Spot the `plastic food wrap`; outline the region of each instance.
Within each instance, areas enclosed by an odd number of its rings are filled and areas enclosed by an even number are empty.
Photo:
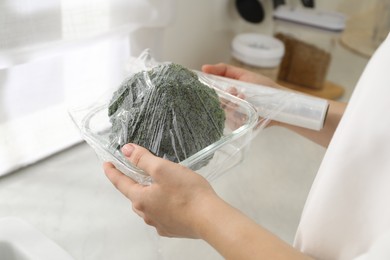
[[[178,64],[156,62],[151,56],[148,50],[131,62],[129,75],[116,90],[105,93],[100,100],[94,100],[90,105],[70,108],[70,115],[81,131],[83,137],[103,161],[110,161],[121,171],[139,183],[148,184],[152,181],[150,176],[127,161],[120,150],[123,145],[130,142],[139,144],[158,156],[181,164],[201,174],[208,180],[212,180],[242,160],[248,143],[262,129],[266,126],[270,119],[279,118],[280,121],[303,123],[304,128],[308,126],[307,122],[323,120],[324,114],[323,102],[306,98],[292,93],[209,75],[200,72],[192,71]],[[245,100],[231,94],[233,88],[245,95]],[[307,109],[309,113],[303,116],[304,120],[298,115]],[[303,101],[303,106],[296,106]]]

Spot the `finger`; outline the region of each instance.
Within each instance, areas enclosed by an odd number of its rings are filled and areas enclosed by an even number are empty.
[[[240,93],[236,95],[238,96],[237,97],[241,99],[245,100],[246,96],[244,94]]]
[[[237,69],[239,72],[239,69],[223,63],[219,63],[214,65],[206,64],[202,66],[202,71],[206,73],[222,76],[231,78],[236,79],[238,79],[240,75],[241,74],[237,73]]]
[[[202,71],[206,73],[222,76],[238,80],[245,74],[245,70],[241,68],[235,67],[234,66],[222,63],[217,63],[219,64],[211,65],[207,64],[202,66]]]
[[[227,90],[228,93],[232,95],[237,96],[239,93],[237,89],[238,88],[233,87],[229,87]]]
[[[145,218],[145,214],[140,210],[139,210],[133,206],[135,205],[133,203],[132,207],[133,211],[139,216],[144,219]]]
[[[221,64],[212,65],[210,64],[206,64],[202,66],[202,71],[206,73],[222,76],[225,76],[226,68],[226,66],[227,65],[219,63]]]
[[[228,93],[237,97],[241,99],[245,99],[246,96],[243,93],[239,92],[239,90],[235,87],[229,87],[227,90]]]
[[[133,165],[149,174],[156,181],[156,174],[161,171],[161,169],[165,168],[169,168],[169,161],[163,159],[155,156],[146,149],[140,146],[133,144],[127,144],[122,147],[122,151],[125,156]]]
[[[125,175],[121,172],[115,168],[115,166],[111,163],[106,162],[103,166],[105,174],[114,186],[124,195],[131,200],[132,200],[132,194],[134,189],[138,184],[133,180],[129,177]]]

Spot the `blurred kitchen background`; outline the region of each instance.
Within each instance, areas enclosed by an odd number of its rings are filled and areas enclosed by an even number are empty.
[[[197,70],[205,63],[233,62],[231,42],[238,34],[251,33],[272,36],[279,32],[288,32],[304,43],[324,49],[330,56],[318,90],[302,85],[301,91],[347,102],[366,64],[383,37],[378,35],[378,29],[389,30],[389,10],[377,6],[389,1],[339,0],[314,0],[314,7],[305,7],[315,11],[335,12],[345,17],[345,27],[338,30],[331,30],[274,19],[275,1],[260,0],[264,13],[261,22],[248,22],[238,11],[237,4],[244,1],[222,0],[182,0],[41,0],[37,1],[15,0],[0,0],[0,177],[0,218],[9,216],[18,217],[32,224],[67,251],[75,259],[221,259],[216,253],[201,241],[158,238],[131,210],[130,204],[113,189],[102,173],[101,164],[90,147],[82,141],[79,132],[68,115],[68,108],[95,98],[118,85],[126,75],[126,67],[131,56],[136,56],[149,47],[158,61],[172,61]],[[292,242],[305,199],[325,151],[325,149],[286,130],[272,127],[264,130],[254,140],[244,161],[212,184],[221,196],[288,242]],[[302,8],[305,1],[285,0],[286,6]],[[377,17],[388,22],[383,26]]]

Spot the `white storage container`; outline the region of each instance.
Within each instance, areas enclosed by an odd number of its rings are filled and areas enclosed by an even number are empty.
[[[271,36],[254,33],[244,33],[236,36],[233,40],[231,46],[231,53],[232,57],[231,64],[237,66],[262,74],[276,81],[279,66],[284,54],[284,44],[279,40]]]

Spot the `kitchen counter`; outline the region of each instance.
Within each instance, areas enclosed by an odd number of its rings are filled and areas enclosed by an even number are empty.
[[[186,255],[185,259],[217,259],[221,258],[203,241],[194,240],[158,238],[155,231],[144,224],[142,219],[132,212],[131,205],[112,185],[106,178],[101,168],[101,163],[89,146],[84,143],[73,147],[37,164],[0,178],[0,217],[11,216],[20,218],[31,224],[67,251],[76,259],[94,260],[105,259],[184,259],[180,256]],[[322,157],[324,153],[324,149],[286,130],[279,128],[268,128],[255,138],[243,163],[223,175],[212,183],[217,192],[225,199],[286,240],[291,243],[304,201]]]

